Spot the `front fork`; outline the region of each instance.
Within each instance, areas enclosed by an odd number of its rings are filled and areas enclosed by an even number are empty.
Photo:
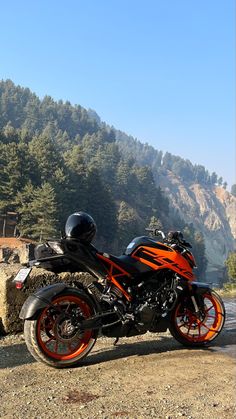
[[[194,295],[191,295],[191,299],[194,307],[195,314],[196,314],[198,315],[200,311],[199,308],[198,304]]]
[[[210,288],[208,284],[201,283],[195,282],[189,283],[183,282],[181,285],[182,291],[179,296],[181,299],[181,294],[183,294],[182,299],[183,297],[183,301],[187,299],[188,302],[189,300],[190,305],[188,308],[197,316],[201,315],[201,314],[204,310],[204,300],[203,295],[206,291],[210,291]]]

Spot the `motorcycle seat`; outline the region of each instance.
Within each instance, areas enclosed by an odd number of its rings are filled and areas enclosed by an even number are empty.
[[[109,257],[110,260],[127,272],[132,275],[138,275],[142,273],[147,272],[151,270],[148,266],[141,263],[130,256],[128,255],[115,256],[110,254]]]

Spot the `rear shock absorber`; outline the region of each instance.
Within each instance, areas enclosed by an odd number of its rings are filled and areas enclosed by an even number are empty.
[[[120,299],[122,299],[123,295],[122,292],[116,285],[112,284],[110,288],[110,290],[111,294],[112,294],[119,298]]]

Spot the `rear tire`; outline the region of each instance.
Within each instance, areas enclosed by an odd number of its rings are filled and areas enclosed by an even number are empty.
[[[190,309],[191,305],[189,302],[190,297],[186,297],[179,301],[173,311],[171,317],[170,325],[169,329],[173,337],[182,344],[189,347],[200,347],[209,346],[212,342],[220,333],[224,325],[225,317],[225,309],[224,304],[220,296],[214,290],[208,290],[203,294],[204,304],[204,308],[200,316],[196,316],[193,310]]]
[[[96,311],[94,304],[86,293],[74,288],[70,288],[54,298],[49,306],[37,313],[37,318],[33,320],[26,320],[24,323],[24,335],[27,347],[29,351],[36,360],[43,362],[50,366],[57,368],[63,368],[78,365],[82,359],[86,357],[93,347],[97,339],[98,331],[81,331],[75,328],[71,319],[79,313],[80,319],[90,318]]]

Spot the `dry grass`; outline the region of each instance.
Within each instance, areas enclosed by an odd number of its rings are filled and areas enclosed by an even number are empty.
[[[221,297],[226,298],[236,298],[236,285],[234,286],[226,286],[225,288],[221,289],[215,289],[215,290]]]

